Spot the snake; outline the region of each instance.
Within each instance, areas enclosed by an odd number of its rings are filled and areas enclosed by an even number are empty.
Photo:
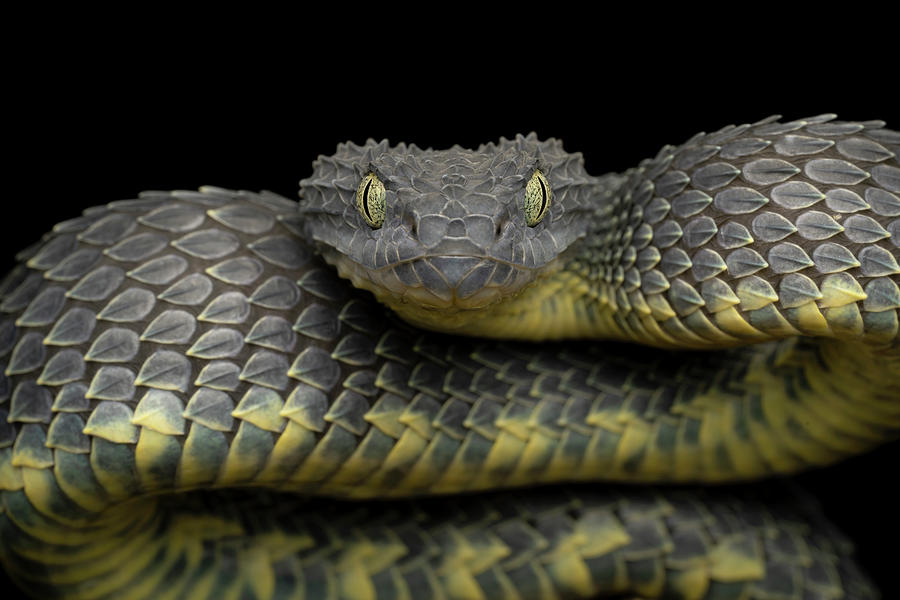
[[[0,289],[0,561],[12,581],[32,598],[507,599],[621,598],[746,599],[878,598],[879,592],[855,561],[852,543],[824,518],[814,498],[793,486],[787,475],[825,466],[894,439],[900,429],[900,265],[900,135],[881,121],[840,121],[828,114],[788,122],[777,117],[697,135],[621,173],[590,176],[580,155],[532,134],[466,148],[433,149],[385,142],[347,143],[316,159],[296,201],[275,194],[205,187],[195,191],[151,192],[87,209],[20,253]]]

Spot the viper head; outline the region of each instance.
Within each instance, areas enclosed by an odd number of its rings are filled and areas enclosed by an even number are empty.
[[[596,180],[585,173],[581,154],[568,154],[557,140],[541,141],[533,134],[480,146],[474,150],[458,147],[436,150],[371,141],[361,146],[350,143],[340,145],[334,155],[316,159],[312,176],[300,182],[305,231],[328,262],[359,288],[367,289],[408,320],[428,327],[445,320],[465,320],[467,314],[515,297],[535,281],[558,268],[561,257],[588,231]]]

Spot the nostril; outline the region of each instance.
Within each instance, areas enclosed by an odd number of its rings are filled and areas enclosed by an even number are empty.
[[[495,238],[501,237],[504,228],[506,224],[506,220],[502,219],[498,219],[496,222],[495,234]]]
[[[411,214],[405,214],[402,219],[402,223],[405,229],[409,232],[412,237],[417,238],[418,236],[418,226],[417,219]]]

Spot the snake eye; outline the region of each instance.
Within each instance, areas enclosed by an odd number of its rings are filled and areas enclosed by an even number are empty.
[[[535,170],[533,175],[527,184],[525,192],[524,208],[526,223],[529,227],[534,227],[543,219],[549,208],[552,198],[552,193],[548,182],[540,170]]]
[[[362,179],[356,194],[357,205],[358,209],[370,227],[377,229],[383,225],[385,217],[385,189],[383,184],[380,180],[374,173],[370,172]]]

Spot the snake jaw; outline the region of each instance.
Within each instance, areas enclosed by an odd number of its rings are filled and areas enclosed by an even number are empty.
[[[557,263],[537,269],[527,269],[485,256],[461,255],[430,255],[398,263],[379,269],[368,269],[338,252],[325,250],[323,254],[324,259],[336,268],[340,276],[351,281],[357,287],[372,292],[378,300],[387,305],[406,320],[433,330],[457,333],[474,322],[481,322],[491,313],[491,309],[519,296],[534,283],[557,269]]]

